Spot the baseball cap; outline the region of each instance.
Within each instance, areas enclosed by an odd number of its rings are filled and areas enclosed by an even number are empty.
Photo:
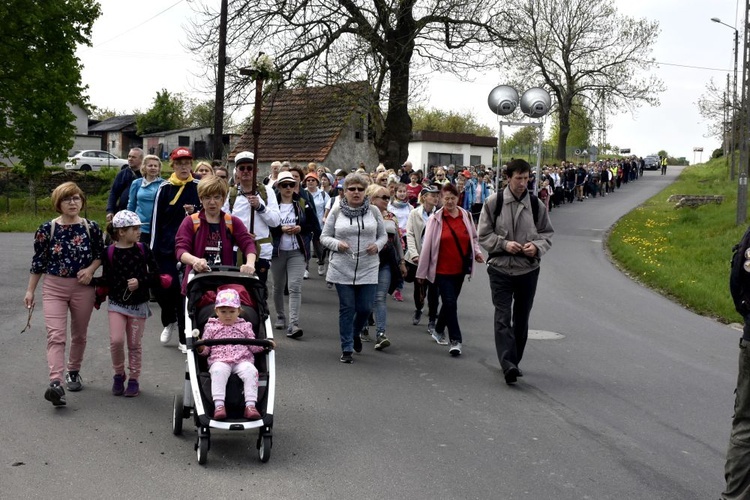
[[[242,151],[235,156],[234,161],[235,165],[242,163],[254,163],[255,161],[253,153],[248,151]]]
[[[186,158],[193,159],[192,153],[189,148],[183,147],[179,147],[174,149],[171,153],[170,158],[174,160],[182,158]]]
[[[233,289],[225,289],[218,292],[216,296],[215,308],[222,307],[228,307],[239,308],[241,304],[240,301],[240,297],[237,291]]]
[[[420,194],[435,193],[439,193],[439,188],[435,185],[432,185],[425,187],[421,190]]]
[[[141,222],[137,214],[131,211],[127,210],[123,210],[116,213],[113,218],[112,221],[113,228],[124,228],[136,226],[141,226]]]
[[[472,175],[470,171],[468,170],[464,170],[462,173],[462,175],[466,178],[471,178]]]
[[[346,174],[346,172],[342,169],[337,169],[334,174],[336,177],[344,175],[343,176],[347,175]]]
[[[304,181],[306,181],[311,178],[315,179],[318,183],[319,184],[320,184],[320,180],[317,174],[313,172],[312,172],[310,173],[309,173],[305,176]]]

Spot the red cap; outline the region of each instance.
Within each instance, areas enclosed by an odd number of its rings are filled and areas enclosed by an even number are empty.
[[[193,159],[192,153],[191,153],[190,149],[183,147],[178,147],[173,150],[170,156],[171,160],[174,160],[182,158],[186,158]]]
[[[473,177],[472,176],[471,172],[468,170],[464,170],[462,173],[463,176],[468,179],[469,178]]]

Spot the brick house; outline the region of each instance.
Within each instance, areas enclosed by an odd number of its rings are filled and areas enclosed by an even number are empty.
[[[261,111],[261,133],[259,137],[258,154],[260,172],[267,172],[273,161],[287,161],[304,166],[311,161],[325,165],[332,172],[340,168],[348,170],[364,162],[371,171],[378,163],[378,157],[373,142],[374,135],[370,116],[371,90],[366,81],[319,87],[284,89],[273,92],[264,99]],[[240,138],[228,157],[230,162],[239,151],[253,151],[254,141],[251,127]]]

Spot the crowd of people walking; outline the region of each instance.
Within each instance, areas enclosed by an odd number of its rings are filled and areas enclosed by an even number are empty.
[[[70,392],[83,388],[80,372],[92,310],[107,293],[113,369],[113,395],[139,395],[141,340],[153,299],[160,307],[161,343],[168,346],[177,332],[177,346],[185,352],[185,287],[187,274],[207,272],[213,264],[238,266],[241,272],[258,275],[271,299],[274,329],[284,330],[290,339],[298,339],[311,328],[301,316],[304,281],[310,278],[309,261],[315,259],[313,270],[338,294],[340,361],[351,364],[369,340],[369,326],[375,326],[374,349],[381,351],[398,342],[388,324],[388,298],[401,303],[408,286],[413,304],[412,325],[420,325],[427,304],[426,332],[453,357],[461,355],[465,335],[461,332],[459,297],[464,283],[486,259],[495,310],[495,336],[498,360],[509,385],[522,375],[520,368],[542,255],[550,248],[553,231],[548,212],[565,204],[609,194],[642,175],[642,166],[634,159],[544,166],[537,181],[527,161],[513,160],[504,167],[499,185],[491,168],[434,167],[425,173],[406,161],[397,172],[383,167],[332,171],[313,162],[304,167],[273,161],[268,177],[261,178],[252,152],[241,152],[235,156],[233,173],[223,165],[200,162],[196,167],[190,149],[179,146],[170,156],[171,175],[164,180],[160,158],[133,148],[112,186],[107,207],[107,232],[113,244],[105,248],[104,232],[96,222],[80,217],[87,197],[75,183],[65,183],[54,190],[51,201],[61,216],[38,227],[25,306],[34,308],[37,283],[44,277],[43,296],[50,383],[44,397],[58,407],[66,403],[63,383]],[[71,314],[69,361],[64,362],[67,314]],[[98,298],[92,284],[107,287]],[[125,370],[125,346],[128,350],[129,374]],[[104,270],[102,277],[93,277],[100,265]]]

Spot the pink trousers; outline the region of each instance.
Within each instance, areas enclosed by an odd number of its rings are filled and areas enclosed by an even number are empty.
[[[248,361],[233,364],[217,361],[210,366],[212,396],[214,401],[224,401],[228,379],[232,373],[236,373],[244,383],[244,398],[246,403],[252,403],[254,406],[257,401],[258,385],[258,372],[254,364]]]
[[[125,344],[127,341],[129,370],[129,378],[139,380],[141,370],[142,350],[142,339],[146,321],[146,318],[138,318],[125,315],[118,312],[109,311],[108,315],[110,331],[110,350],[113,367],[115,374],[125,374],[125,369],[124,365],[125,359]]]
[[[95,295],[94,287],[79,284],[76,278],[64,278],[47,274],[43,279],[43,310],[47,332],[47,357],[50,381],[57,380],[63,380],[67,334],[67,326],[68,310],[70,314],[70,347],[67,371],[80,371],[87,340],[87,329],[93,310]]]

